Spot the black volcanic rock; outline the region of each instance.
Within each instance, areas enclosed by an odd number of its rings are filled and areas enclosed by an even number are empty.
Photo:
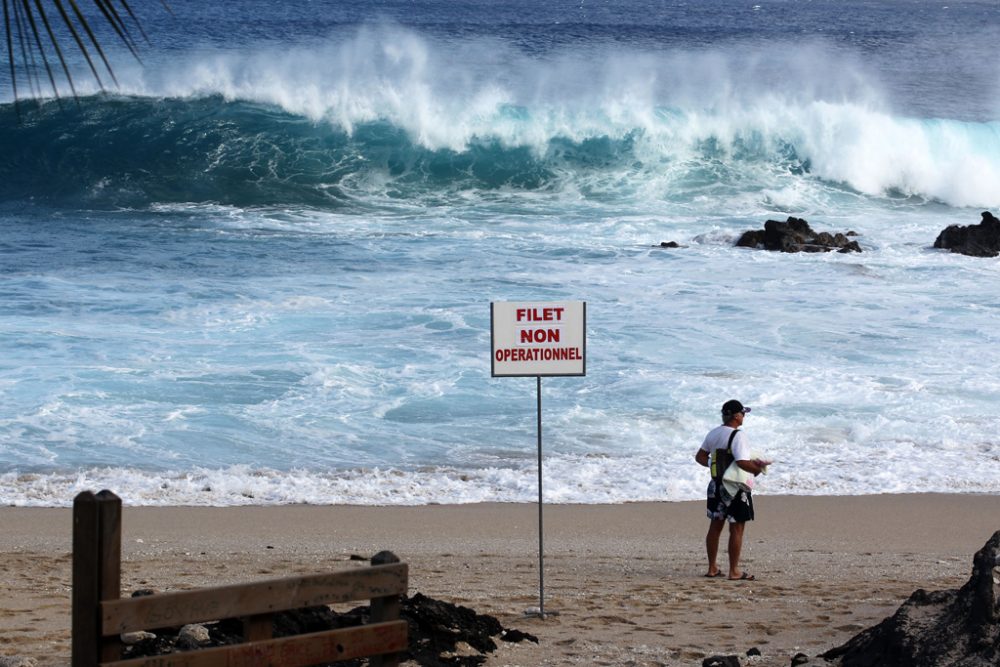
[[[746,231],[735,244],[740,247],[760,248],[773,251],[790,252],[825,252],[836,250],[841,253],[862,251],[858,243],[846,237],[856,235],[852,232],[844,233],[815,232],[804,219],[789,217],[786,221],[766,220],[764,229]]]
[[[961,589],[931,592],[919,589],[889,618],[857,635],[845,644],[824,653],[822,657],[841,667],[909,667],[916,665],[923,667],[996,667],[1000,662],[1000,585],[996,584],[1000,563],[1000,531],[997,531],[981,550],[974,555],[972,576]]]
[[[1000,255],[1000,220],[988,211],[981,213],[982,221],[977,225],[962,226],[956,225],[949,226],[940,233],[934,243],[935,248],[947,249],[954,252],[977,257],[995,257]]]

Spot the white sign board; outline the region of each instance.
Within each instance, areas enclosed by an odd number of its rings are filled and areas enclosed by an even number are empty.
[[[496,377],[555,376],[585,376],[585,347],[586,303],[581,301],[564,301],[560,302],[491,302],[491,331],[492,375]]]

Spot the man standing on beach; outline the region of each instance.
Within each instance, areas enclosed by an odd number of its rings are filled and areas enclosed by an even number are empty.
[[[733,461],[742,469],[756,476],[764,470],[765,462],[750,459],[748,439],[739,429],[742,425],[746,414],[752,410],[736,400],[729,400],[722,405],[722,424],[709,432],[694,457],[701,466],[712,467],[713,476],[707,491],[707,514],[711,521],[706,540],[708,567],[707,577],[720,577],[724,574],[717,565],[717,558],[720,539],[725,523],[729,523],[728,557],[729,561],[728,578],[732,580],[754,580],[754,576],[740,570],[739,564],[746,521],[754,520],[754,512],[750,490],[741,490],[732,496],[721,481],[727,466]]]

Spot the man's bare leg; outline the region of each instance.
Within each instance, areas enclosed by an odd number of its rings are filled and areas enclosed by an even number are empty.
[[[740,579],[743,575],[739,568],[745,524],[744,522],[738,522],[729,524],[728,552],[729,566],[729,573],[728,575],[730,579]]]
[[[706,548],[708,559],[708,571],[706,576],[718,576],[720,570],[717,563],[717,559],[721,534],[726,523],[725,519],[712,519],[708,532],[706,536]]]

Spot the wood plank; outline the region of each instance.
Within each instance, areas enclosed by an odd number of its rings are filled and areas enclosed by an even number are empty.
[[[379,654],[385,652],[399,652],[407,649],[407,622],[400,620],[270,640],[168,654],[101,664],[101,667],[269,667],[275,665],[286,667],[301,667]]]
[[[104,636],[145,629],[183,625],[189,623],[242,617],[304,607],[397,595],[408,591],[408,568],[404,562],[325,574],[309,575],[196,590],[158,594],[101,603],[101,626]]]

